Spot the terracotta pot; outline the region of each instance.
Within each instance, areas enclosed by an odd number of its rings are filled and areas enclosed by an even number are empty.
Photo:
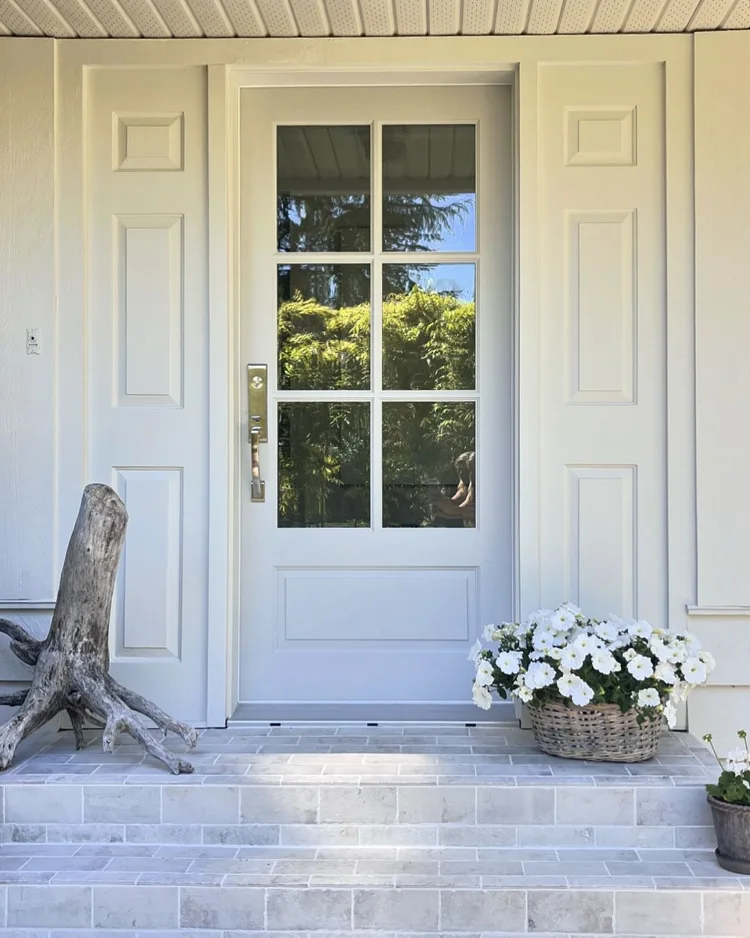
[[[750,875],[750,806],[735,805],[720,801],[709,795],[707,799],[712,811],[717,843],[716,857],[719,865],[723,868],[736,873]]]

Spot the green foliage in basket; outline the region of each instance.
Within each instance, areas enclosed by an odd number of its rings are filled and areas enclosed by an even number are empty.
[[[504,699],[517,699],[535,708],[551,701],[569,705],[617,704],[624,713],[635,708],[643,719],[666,717],[671,726],[676,722],[676,703],[684,699],[694,687],[704,682],[714,666],[714,658],[703,650],[696,636],[657,629],[644,620],[624,620],[611,615],[606,621],[589,618],[573,605],[566,602],[555,610],[538,610],[522,622],[486,626],[484,639],[495,648],[486,648],[478,641],[469,656],[476,666],[473,696],[476,704],[486,710],[491,706],[493,689]]]
[[[747,740],[747,732],[741,729],[737,735],[742,741],[743,745],[730,752],[723,763],[716,752],[711,734],[707,734],[703,738],[705,742],[709,744],[717,760],[721,771],[717,784],[707,784],[706,789],[711,796],[720,801],[730,804],[741,805],[750,807],[750,751]]]

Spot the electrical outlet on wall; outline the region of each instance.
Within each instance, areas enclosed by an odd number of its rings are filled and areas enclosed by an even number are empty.
[[[40,355],[40,333],[38,328],[27,328],[26,333],[26,353],[29,355]]]

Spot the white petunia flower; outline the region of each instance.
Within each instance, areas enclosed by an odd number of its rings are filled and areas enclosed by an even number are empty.
[[[673,686],[677,680],[677,676],[673,666],[664,661],[660,660],[654,671],[654,677],[659,681]]]
[[[652,708],[660,705],[661,701],[657,690],[653,688],[648,688],[639,690],[637,701],[637,706],[643,708]]]
[[[536,689],[540,689],[551,685],[556,680],[556,671],[551,665],[545,662],[538,662],[530,665],[524,677],[524,681],[527,687]]]
[[[670,685],[674,685],[677,683],[678,679],[677,673],[674,666],[665,661],[659,661],[654,670],[654,675],[657,680]]]
[[[734,763],[745,763],[750,762],[750,753],[743,747],[739,747],[729,752],[727,756],[727,761],[730,761]]]
[[[671,698],[670,698],[664,706],[664,712],[669,728],[675,728],[677,721],[677,709]]]
[[[657,636],[652,636],[649,645],[651,652],[657,657],[660,662],[668,662],[671,653],[669,648],[662,639]]]
[[[619,630],[616,625],[608,621],[604,621],[595,626],[595,633],[603,640],[609,642],[613,642],[617,640],[620,634]]]
[[[521,652],[500,652],[496,659],[496,663],[501,672],[507,675],[517,674],[521,666]]]
[[[529,687],[522,685],[514,691],[515,696],[523,703],[529,703],[533,698],[533,691]]]
[[[686,661],[688,657],[686,645],[682,640],[678,639],[671,642],[668,647],[669,654],[667,660],[670,663],[676,665],[680,665]]]
[[[692,634],[684,634],[683,639],[686,651],[688,657],[698,657],[702,649],[702,645],[696,636]]]
[[[471,661],[476,664],[479,662],[481,653],[483,649],[481,641],[477,640],[471,648],[467,660]]]
[[[557,680],[556,685],[559,692],[563,697],[571,697],[572,695],[574,685],[581,679],[569,672],[566,672]]]
[[[626,650],[623,655],[627,663],[629,662],[639,654],[631,647]]]
[[[582,610],[574,604],[566,601],[560,608],[564,609],[571,613],[574,617],[578,617],[582,614]]]
[[[576,637],[573,643],[577,649],[587,655],[602,647],[602,641],[597,636],[584,632]]]
[[[476,683],[473,686],[473,700],[476,705],[482,709],[486,710],[490,709],[492,702],[492,697],[487,688]]]
[[[475,681],[479,686],[487,687],[492,685],[494,678],[492,665],[488,661],[484,660],[478,664]]]
[[[714,670],[716,666],[716,662],[714,656],[710,652],[706,651],[701,651],[698,656],[699,660],[700,660],[706,665],[707,673],[710,674]]]
[[[591,658],[593,667],[599,672],[606,675],[620,670],[620,665],[612,654],[607,649],[597,649],[592,653]]]
[[[540,650],[547,651],[554,646],[554,635],[547,629],[538,629],[534,634],[532,643],[535,649]]]
[[[529,623],[533,625],[540,626],[553,614],[553,611],[548,609],[541,609],[531,614],[528,618]]]
[[[562,667],[569,670],[575,670],[581,667],[585,662],[587,657],[586,653],[582,651],[574,645],[569,645],[562,649],[560,660]]]
[[[594,696],[594,690],[582,679],[578,678],[572,687],[571,698],[574,704],[578,706],[585,706],[590,703]]]
[[[576,625],[576,615],[563,606],[560,606],[549,618],[550,627],[557,631],[566,631]]]
[[[691,686],[684,682],[678,680],[673,689],[671,696],[675,703],[683,702],[687,699],[691,690]]]
[[[547,653],[547,657],[552,659],[554,661],[559,661],[562,657],[562,648],[551,648]]]
[[[641,638],[648,640],[651,636],[653,632],[653,628],[650,623],[644,620],[638,620],[630,625],[628,631],[631,636]]]
[[[729,758],[727,758],[724,764],[725,771],[731,772],[736,775],[743,775],[749,768],[746,761],[736,762]]]
[[[681,668],[684,679],[690,684],[699,684],[703,683],[707,680],[708,672],[706,664],[696,657],[688,658],[683,664]]]
[[[642,655],[637,654],[628,661],[627,668],[631,675],[638,680],[642,680],[650,678],[654,672],[653,664],[649,659]]]

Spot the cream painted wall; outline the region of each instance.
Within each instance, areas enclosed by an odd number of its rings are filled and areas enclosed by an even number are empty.
[[[693,697],[690,710],[691,728],[697,734],[712,732],[723,748],[736,742],[735,731],[750,726],[750,366],[750,129],[750,32],[704,34],[695,36],[696,324],[697,544],[697,597],[690,616],[693,629],[716,651],[718,666],[710,686]]]
[[[53,406],[55,343],[54,128],[54,40],[0,39],[0,430],[0,601],[50,599],[53,594],[54,448]],[[39,329],[40,355],[26,355],[26,329]]]
[[[0,39],[0,616],[13,616],[38,636],[46,633],[50,614],[41,607],[54,596],[55,461],[54,456],[55,309],[54,164],[54,79],[55,53],[53,40]],[[10,653],[6,638],[0,639],[0,682],[4,690],[28,678],[28,670]],[[26,355],[26,329],[38,329],[40,355]]]
[[[694,699],[690,717],[695,731],[714,730],[722,713],[733,729],[750,694],[750,589],[744,531],[750,529],[750,439],[744,428],[750,401],[750,369],[742,366],[750,341],[749,295],[750,128],[744,91],[750,84],[750,33],[695,36],[558,37],[413,41],[409,65],[438,71],[450,57],[452,67],[492,75],[505,64],[519,62],[520,192],[523,223],[519,253],[522,268],[520,362],[527,381],[519,399],[521,428],[539,425],[540,400],[530,393],[539,364],[539,269],[545,266],[539,250],[539,142],[545,111],[539,106],[540,70],[557,63],[643,62],[663,67],[666,104],[667,347],[668,385],[668,551],[662,574],[668,579],[664,602],[673,628],[689,622],[720,655],[715,686]],[[211,233],[210,288],[212,340],[211,415],[228,401],[225,343],[228,334],[225,231],[227,183],[224,64],[269,72],[263,81],[296,80],[290,70],[336,68],[351,75],[359,68],[393,68],[382,42],[369,40],[308,41],[94,42],[0,39],[0,545],[0,601],[24,609],[21,600],[44,601],[52,598],[56,563],[75,511],[86,466],[82,342],[84,305],[81,221],[75,216],[82,199],[80,164],[85,93],[81,66],[155,67],[208,65],[208,136]],[[522,433],[520,445],[527,472],[521,492],[519,605],[525,608],[541,597],[547,572],[540,570],[538,485],[533,475],[539,440]],[[212,506],[212,557],[225,553],[209,590],[209,608],[225,611],[210,618],[209,656],[225,626],[232,534],[222,503],[226,487],[220,484],[221,496]],[[693,400],[692,132],[690,55],[695,48],[694,84],[697,295],[697,404]],[[60,361],[68,372],[62,394],[56,396],[54,366],[56,303],[61,307]],[[218,460],[215,478],[221,480],[226,413],[212,425],[212,460]],[[26,327],[41,328],[41,356],[25,355]],[[57,247],[61,273],[58,296],[55,277],[55,156],[60,224]],[[23,676],[0,652],[0,679],[13,680]],[[226,670],[208,665],[209,680],[226,687]],[[33,608],[23,612],[42,631],[48,617]],[[65,445],[55,451],[55,408]],[[697,499],[693,432],[698,424]],[[59,137],[55,154],[55,119]]]

